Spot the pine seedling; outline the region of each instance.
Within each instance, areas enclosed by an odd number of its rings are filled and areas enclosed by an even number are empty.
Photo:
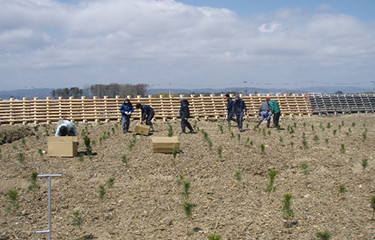
[[[369,159],[366,158],[362,159],[362,165],[363,169],[366,169],[368,165],[368,160]]]
[[[329,240],[331,237],[331,233],[327,230],[323,232],[320,231],[316,233],[316,237],[317,236],[319,240]]]
[[[167,124],[169,125],[168,133],[168,137],[172,137],[173,135],[173,128],[171,124]]]
[[[270,137],[271,135],[271,131],[269,129],[267,133]]]
[[[21,142],[23,146],[26,146],[26,142],[24,138],[22,138]]]
[[[113,127],[110,129],[112,130],[112,134],[116,133],[115,132],[115,128]]]
[[[348,130],[351,134],[352,132],[351,128],[348,128]]]
[[[50,136],[48,129],[45,129],[45,136]]]
[[[355,127],[356,123],[354,122],[352,122],[352,127]]]
[[[177,181],[177,185],[180,186],[184,183],[184,175],[179,175],[179,177]]]
[[[79,161],[82,162],[83,162],[84,158],[84,153],[80,153],[79,156]]]
[[[291,141],[290,144],[293,149],[294,146],[294,142]]]
[[[177,157],[178,149],[177,145],[173,150],[172,155],[174,159]]]
[[[365,131],[362,133],[363,141],[365,141],[367,140],[367,131]]]
[[[114,184],[115,180],[115,176],[114,178],[113,176],[109,178],[106,183],[109,188],[112,188]]]
[[[35,137],[37,141],[39,140],[40,136],[38,135],[35,136]]]
[[[303,127],[306,127],[306,122],[303,122]]]
[[[212,148],[213,144],[210,138],[208,138],[207,140],[210,150]]]
[[[218,149],[218,155],[221,160],[222,158],[222,154],[223,150],[222,146],[219,146]]]
[[[241,138],[241,134],[239,133],[238,132],[237,138],[240,143]]]
[[[247,137],[245,145],[249,144],[250,142],[250,137]]]
[[[220,235],[216,234],[213,234],[209,236],[209,240],[222,240],[222,237]]]
[[[345,145],[343,144],[341,144],[341,147],[340,152],[343,154],[346,152]]]
[[[304,176],[305,175],[308,175],[309,174],[308,165],[306,162],[302,162],[304,163],[301,163],[301,167],[303,171]]]
[[[81,224],[82,224],[84,220],[81,216],[79,212],[80,211],[75,211],[73,212],[73,216],[72,225],[75,226],[81,226]]]
[[[294,134],[295,132],[294,128],[292,127],[291,127],[289,132],[290,134]]]
[[[337,129],[334,129],[333,133],[334,137],[335,135],[336,137]]]
[[[99,140],[100,145],[102,145],[103,139],[103,137],[100,137]]]
[[[88,155],[92,155],[92,148],[90,144],[91,141],[89,137],[86,135],[84,138],[84,142],[86,149],[86,154]]]
[[[105,186],[101,184],[100,186],[99,184],[99,196],[100,200],[103,200],[105,193],[106,195]]]
[[[319,141],[319,136],[315,134],[313,139],[315,142]]]
[[[298,123],[294,122],[293,127],[296,128],[297,128],[297,124]]]
[[[32,183],[28,186],[28,190],[38,189],[41,187],[35,182],[37,182],[38,172],[35,171],[31,173],[30,183]]]
[[[329,143],[329,139],[327,137],[325,140],[326,145],[327,144]]]
[[[19,163],[23,163],[24,159],[24,153],[20,153],[22,152],[18,153],[17,158],[19,162]]]
[[[342,127],[343,126],[345,125],[343,120],[341,123]]]
[[[262,132],[263,132],[263,136],[266,136],[266,131],[263,127]]]
[[[315,132],[315,128],[314,125],[311,125],[311,128],[313,132]]]
[[[223,126],[222,125],[218,125],[219,129],[222,135],[224,133],[223,128]]]
[[[345,193],[347,190],[345,185],[341,184],[339,186],[339,193]]]
[[[251,139],[250,144],[252,147],[253,145],[253,141]]]
[[[371,197],[371,203],[370,201],[371,207],[373,209],[373,213],[372,220],[374,220],[375,210],[375,195]]]
[[[236,169],[235,176],[235,177],[237,181],[241,181],[242,179],[241,171],[238,169],[237,171]]]
[[[189,181],[183,181],[183,195],[186,197],[184,198],[188,198],[190,193],[189,192],[189,191],[191,184]]]
[[[327,124],[327,128],[330,129],[331,127],[331,123],[329,121]]]
[[[82,129],[81,132],[81,136],[84,137],[85,133],[84,129]]]
[[[43,156],[43,152],[42,149],[38,149],[38,154],[42,157]]]
[[[302,141],[302,142],[304,149],[308,149],[309,148],[307,140],[304,138]]]
[[[268,174],[269,176],[269,182],[266,188],[266,191],[269,193],[273,191],[275,191],[275,187],[272,185],[274,185],[274,181],[277,174],[277,172],[276,171],[271,169]]]
[[[7,210],[10,210],[13,206],[16,209],[20,208],[19,207],[17,200],[18,195],[18,191],[16,190],[9,190],[8,195],[8,197],[10,201],[10,206],[7,207]]]
[[[231,138],[235,138],[235,136],[233,132],[231,132]]]
[[[265,145],[263,143],[260,145],[261,151],[262,156],[264,153],[265,155]]]
[[[187,217],[190,218],[192,217],[192,210],[194,206],[194,205],[190,203],[190,202],[186,200],[183,205],[184,210]]]
[[[96,145],[96,141],[94,140],[93,139],[91,145],[94,146]]]
[[[12,148],[13,150],[17,150],[18,148],[16,145],[12,145]]]
[[[122,154],[121,161],[126,164],[127,162],[128,164],[128,160],[126,155],[124,154],[123,156]]]
[[[283,208],[282,208],[284,219],[287,220],[286,225],[288,228],[290,225],[291,224],[287,221],[290,221],[294,216],[294,211],[292,209],[292,203],[291,198],[292,200],[292,194],[290,193],[286,193],[288,194],[284,194],[283,204]]]
[[[279,140],[282,144],[283,142],[284,141],[282,136],[280,134]]]

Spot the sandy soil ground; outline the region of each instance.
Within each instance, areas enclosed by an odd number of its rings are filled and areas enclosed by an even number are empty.
[[[64,177],[53,179],[52,190],[53,238],[58,239],[114,239],[207,239],[212,234],[217,233],[224,239],[317,239],[316,232],[328,230],[332,235],[332,239],[375,239],[375,223],[372,219],[373,211],[369,201],[375,193],[375,163],[374,159],[375,143],[374,114],[331,117],[285,118],[281,120],[283,130],[267,129],[264,122],[259,129],[254,129],[255,120],[245,120],[245,132],[241,133],[233,126],[230,130],[224,121],[211,122],[190,120],[197,130],[205,130],[214,145],[210,148],[202,133],[181,135],[179,122],[172,122],[175,136],[179,137],[182,152],[174,159],[172,154],[151,153],[151,137],[136,135],[136,143],[131,151],[128,147],[134,135],[122,133],[120,125],[112,123],[78,125],[78,132],[86,131],[91,139],[94,155],[74,158],[53,158],[39,153],[47,149],[46,134],[53,135],[54,125],[43,125],[33,130],[34,136],[29,135],[13,142],[0,145],[0,239],[46,239],[46,236],[34,234],[35,230],[44,230],[47,226],[47,180],[37,179],[40,189],[29,190],[31,172],[36,171],[40,174],[59,173]],[[187,198],[183,195],[183,187],[177,184],[180,175],[184,175],[184,180],[191,183],[188,200],[193,205],[191,218],[186,216],[183,205]],[[283,214],[283,195],[291,192],[294,217],[286,221]],[[154,136],[168,136],[168,123],[156,122]],[[268,172],[272,169],[277,171],[274,183],[275,191],[269,193],[265,190],[269,180]],[[8,195],[9,190],[18,190],[18,208],[12,207]],[[73,224],[75,210],[83,219],[79,226]],[[105,194],[102,201],[99,197],[99,185],[105,185]],[[79,151],[85,151],[83,141],[80,137]],[[362,159],[368,159],[367,169],[362,166]],[[107,183],[112,176],[114,183],[110,188]],[[7,126],[0,126],[1,132],[8,131]],[[223,150],[221,159],[218,154],[219,145]],[[235,178],[236,171],[242,176],[240,181]],[[223,134],[219,129],[218,125],[223,125]],[[108,138],[100,140],[105,132]],[[262,143],[266,150],[261,151]],[[293,226],[286,227],[286,222]]]

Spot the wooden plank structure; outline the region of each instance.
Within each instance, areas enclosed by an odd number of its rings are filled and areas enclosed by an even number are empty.
[[[90,98],[82,97],[78,100],[71,97],[68,99],[51,99],[48,97],[45,99],[34,98],[30,100],[24,98],[21,100],[10,99],[9,101],[0,101],[0,124],[25,124],[32,123],[36,124],[57,122],[58,120],[63,118],[79,122],[121,122],[121,116],[119,109],[124,99],[117,96],[114,98],[105,97],[101,99],[96,97]],[[251,95],[241,95],[246,104],[248,109],[249,117],[258,117],[258,109],[262,101],[265,101],[268,96],[279,102],[283,116],[311,116],[313,112],[308,95],[299,95],[295,94],[289,95]],[[222,118],[226,111],[226,100],[224,95],[216,96],[212,94],[207,96],[202,94],[198,96],[192,95],[184,97],[190,102],[190,107],[191,117],[197,119],[215,119]],[[134,106],[136,103],[147,104],[154,108],[155,112],[154,119],[166,121],[169,120],[175,120],[179,117],[180,101],[179,97],[164,97],[154,98],[150,96],[143,98],[139,96],[132,98],[128,96]],[[136,110],[131,117],[136,120],[140,119],[140,111]]]
[[[375,113],[375,94],[325,94],[323,95],[310,95],[309,98],[313,109],[313,113],[317,115],[336,115],[340,114],[363,113]]]

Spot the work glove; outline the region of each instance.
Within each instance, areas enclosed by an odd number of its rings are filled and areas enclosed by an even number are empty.
[[[189,119],[187,118],[183,118],[187,121]]]

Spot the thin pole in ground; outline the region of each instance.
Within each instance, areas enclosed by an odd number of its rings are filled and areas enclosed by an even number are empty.
[[[48,240],[51,240],[51,232],[52,234],[51,225],[51,178],[54,177],[62,177],[62,174],[45,174],[43,175],[38,175],[39,178],[48,178],[48,230],[46,230],[36,231],[37,235],[38,234],[48,233]]]

